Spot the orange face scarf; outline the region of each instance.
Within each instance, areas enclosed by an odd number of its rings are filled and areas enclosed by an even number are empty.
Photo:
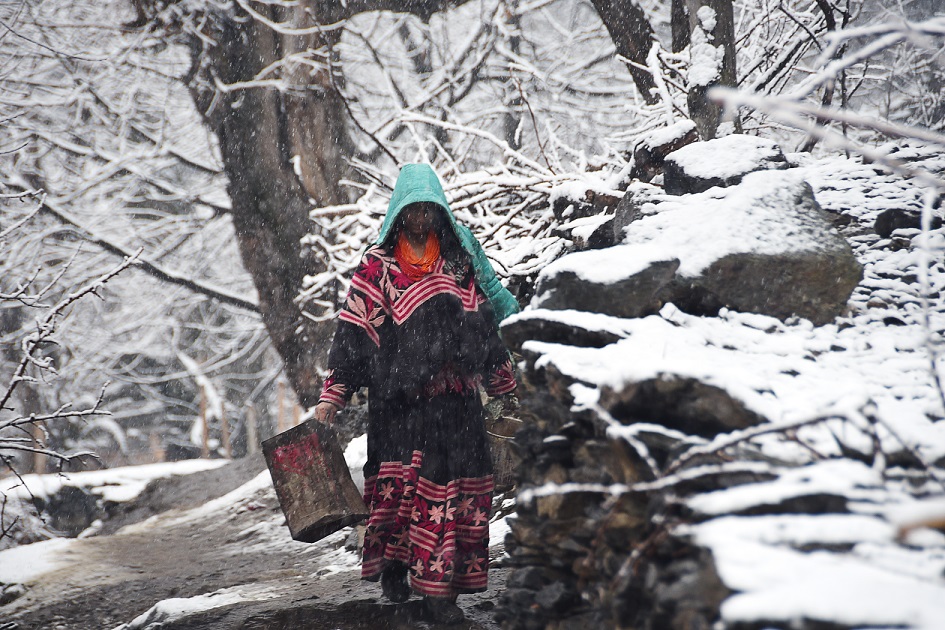
[[[395,257],[404,273],[412,280],[416,281],[425,275],[431,272],[440,254],[440,245],[437,237],[432,230],[428,235],[424,253],[419,257],[415,254],[404,233],[400,233],[394,252]]]

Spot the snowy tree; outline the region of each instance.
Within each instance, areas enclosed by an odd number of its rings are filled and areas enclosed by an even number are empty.
[[[152,432],[164,441],[188,443],[187,432],[199,410],[199,386],[178,358],[180,354],[194,357],[227,394],[237,422],[246,403],[266,410],[280,366],[259,318],[251,281],[241,266],[215,148],[179,78],[186,68],[186,53],[151,35],[125,29],[120,22],[135,17],[128,3],[44,2],[6,5],[0,11],[10,32],[1,41],[4,137],[0,144],[1,184],[11,196],[41,189],[45,196],[36,216],[17,231],[2,264],[7,278],[38,268],[59,269],[62,260],[71,260],[54,292],[81,284],[140,248],[133,270],[108,284],[108,302],[81,301],[67,322],[68,350],[62,351],[57,370],[64,376],[44,390],[64,401],[77,400],[111,380],[105,399],[113,420],[134,447],[148,446]],[[119,447],[116,426],[99,423],[94,426],[62,423],[49,436],[60,449]],[[31,321],[7,309],[3,332],[10,336]],[[7,203],[3,213],[12,220],[23,213],[17,205]]]
[[[915,177],[933,190],[932,200],[945,188],[945,183],[936,175],[901,162],[881,149],[873,149],[872,145],[890,138],[909,139],[945,146],[945,136],[939,131],[943,121],[932,117],[942,106],[940,93],[924,93],[922,86],[935,81],[942,68],[940,57],[945,43],[945,17],[936,17],[920,22],[909,22],[899,18],[890,22],[886,13],[880,13],[881,22],[864,26],[839,29],[830,33],[823,51],[813,63],[814,73],[780,94],[767,96],[745,91],[719,89],[714,92],[715,99],[733,109],[742,106],[759,112],[773,120],[801,131],[833,148],[860,154],[901,174]],[[854,78],[864,95],[847,94],[839,107],[827,107],[838,83],[846,92],[846,84]],[[902,59],[908,59],[912,72],[896,75]],[[871,67],[887,64],[888,72],[872,73]],[[895,83],[904,89],[893,95]],[[822,95],[819,103],[815,100],[818,94]]]
[[[331,329],[306,317],[296,297],[308,278],[320,278],[330,267],[321,256],[299,257],[298,244],[311,230],[307,216],[312,207],[342,208],[361,195],[390,183],[389,175],[379,181],[357,165],[381,162],[381,172],[409,159],[441,160],[447,169],[474,170],[505,154],[491,137],[503,137],[539,156],[555,146],[573,153],[578,170],[584,170],[581,143],[570,149],[572,131],[560,123],[601,119],[608,100],[635,91],[640,103],[624,113],[623,131],[657,126],[665,106],[671,120],[688,109],[698,111],[704,135],[711,138],[718,123],[718,109],[701,95],[709,85],[735,83],[733,4],[728,1],[674,12],[675,29],[689,46],[686,53],[658,45],[656,34],[668,20],[665,7],[635,3],[517,2],[318,3],[304,2],[159,2],[141,0],[135,25],[143,33],[166,34],[189,49],[190,67],[184,78],[198,110],[219,144],[231,205],[230,212],[244,262],[259,294],[262,317],[294,387],[306,405],[314,402],[320,381],[317,366]],[[326,248],[351,247],[350,238],[318,227],[310,238],[324,240]],[[775,7],[741,7],[750,34]],[[566,51],[574,53],[576,39],[589,46],[568,58],[552,50],[566,32]],[[603,78],[614,75],[614,50],[627,62],[617,82]],[[331,290],[317,296],[308,282],[311,297],[332,302]],[[812,29],[797,18],[802,38]],[[548,169],[553,156],[539,158]],[[690,73],[687,52],[698,72]],[[767,68],[760,64],[750,68],[756,74]],[[577,104],[568,113],[561,102]],[[608,149],[592,142],[588,148]]]
[[[133,258],[127,258],[116,266],[81,286],[59,287],[74,260],[63,260],[54,266],[40,265],[27,274],[17,275],[14,269],[6,268],[0,283],[0,315],[3,319],[3,352],[0,363],[3,369],[0,391],[0,462],[7,472],[19,477],[22,471],[45,472],[47,459],[63,464],[92,455],[88,452],[63,452],[50,438],[50,434],[65,425],[81,422],[95,424],[108,414],[101,409],[105,388],[76,401],[63,402],[56,396],[47,396],[48,383],[58,378],[60,358],[68,349],[60,342],[60,332],[77,302],[92,296],[100,296],[104,286],[133,263]],[[0,254],[8,261],[13,249],[25,246],[17,233],[38,214],[42,201],[35,201],[36,193],[4,193],[1,198],[7,203],[29,203],[32,209],[0,231]],[[10,528],[0,508],[0,539]],[[6,496],[0,492],[0,503],[6,507]]]

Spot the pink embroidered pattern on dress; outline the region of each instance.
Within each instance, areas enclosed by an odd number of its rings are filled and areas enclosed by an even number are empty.
[[[349,395],[347,386],[343,383],[336,381],[334,370],[330,370],[328,375],[323,384],[322,391],[319,398],[319,402],[329,401],[342,409],[346,406]]]
[[[459,298],[465,311],[470,312],[478,311],[485,298],[477,291],[474,276],[462,277],[469,267],[458,269],[441,257],[437,262],[432,272],[416,281],[412,280],[399,269],[395,259],[377,245],[367,251],[352,279],[351,286],[345,303],[339,314],[340,319],[362,328],[375,345],[379,347],[381,343],[379,329],[390,314],[395,324],[402,324],[423,304],[433,297],[442,294],[450,294]]]
[[[364,500],[372,511],[366,528],[361,577],[377,579],[387,561],[399,561],[409,566],[411,572],[410,581],[413,588],[422,595],[445,596],[455,592],[477,592],[487,588],[489,522],[493,484],[492,476],[451,480],[445,487],[418,475],[423,453],[414,451],[410,466],[397,462],[383,462],[377,475],[365,480]]]

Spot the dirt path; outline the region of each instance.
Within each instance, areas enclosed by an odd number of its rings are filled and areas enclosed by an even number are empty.
[[[383,600],[378,584],[360,582],[355,551],[346,548],[347,529],[312,545],[291,541],[270,482],[265,476],[200,507],[178,507],[125,527],[116,533],[75,540],[55,557],[60,566],[27,585],[27,593],[0,609],[1,629],[107,630],[129,623],[127,630],[158,630],[207,628],[268,630],[295,629],[402,629],[437,626],[424,621],[419,597],[397,607]],[[486,593],[462,597],[459,602],[467,614],[467,622],[452,628],[496,629],[491,613],[505,570],[492,572],[492,588]],[[174,498],[173,481],[160,494],[166,503],[193,503],[193,488],[198,476],[179,483],[182,494]],[[236,485],[232,478],[225,484],[219,472],[213,471],[218,489]],[[138,504],[127,513],[147,514],[151,508]],[[150,618],[130,623],[147,611]],[[207,485],[197,485],[206,494]]]

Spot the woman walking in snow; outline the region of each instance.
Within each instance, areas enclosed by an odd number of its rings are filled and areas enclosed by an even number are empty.
[[[426,608],[437,623],[457,623],[464,617],[455,601],[458,594],[486,591],[488,563],[488,529],[493,489],[492,466],[479,391],[481,384],[491,397],[510,393],[516,388],[510,356],[497,334],[497,323],[519,309],[513,297],[499,282],[479,243],[468,229],[456,222],[435,172],[426,164],[407,164],[400,172],[379,237],[363,256],[343,305],[328,361],[329,374],[316,409],[316,418],[329,423],[357,388],[369,388],[368,458],[364,468],[364,499],[370,511],[363,548],[362,579],[381,582],[385,596],[396,603],[408,600],[411,589],[425,597]]]

